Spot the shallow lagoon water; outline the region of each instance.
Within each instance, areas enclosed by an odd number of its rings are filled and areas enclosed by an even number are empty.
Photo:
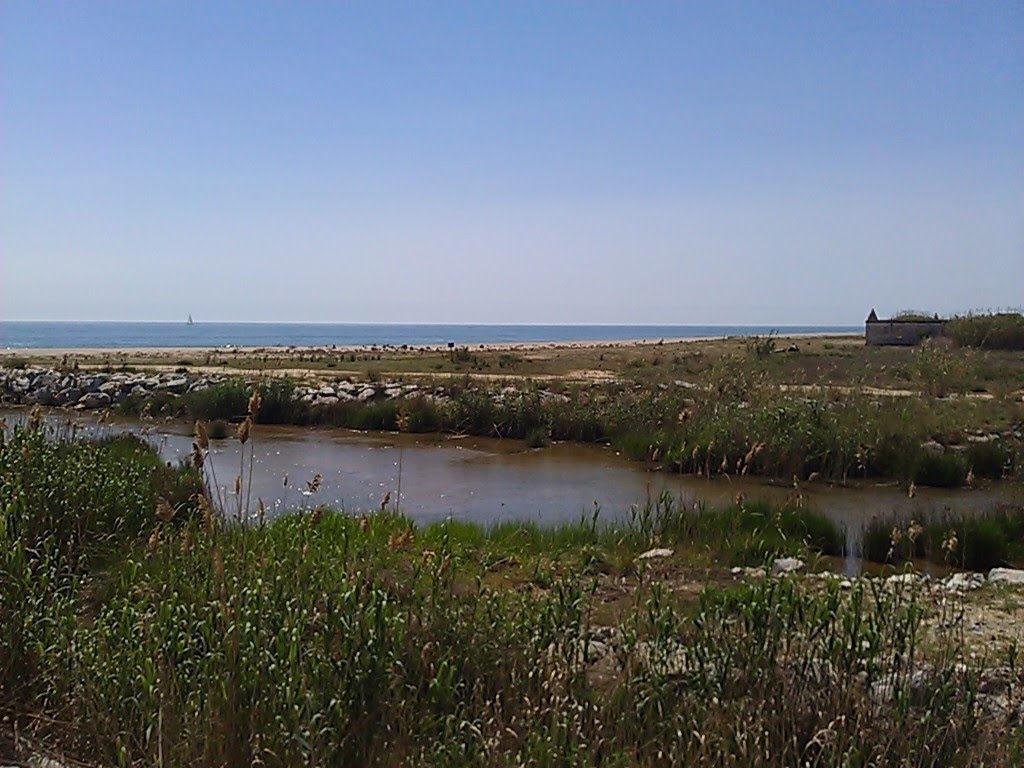
[[[418,521],[427,522],[451,517],[486,524],[502,520],[530,520],[542,523],[572,522],[600,511],[601,520],[628,518],[631,508],[668,491],[688,507],[703,502],[713,507],[731,504],[740,492],[747,501],[796,502],[796,492],[792,487],[775,485],[756,479],[703,478],[649,470],[603,446],[563,443],[531,450],[518,441],[468,437],[357,432],[330,428],[305,428],[256,425],[246,450],[245,467],[248,472],[248,446],[255,446],[252,486],[253,508],[258,497],[264,501],[270,518],[297,509],[326,505],[350,513],[376,510],[389,491],[392,508]],[[895,515],[906,520],[950,512],[981,512],[1001,503],[1024,504],[1024,485],[1002,481],[971,489],[918,489],[913,499],[896,484],[855,483],[843,488],[820,483],[801,486],[802,502],[845,527],[851,552],[865,524],[874,517]],[[169,462],[186,460],[191,450],[190,425],[172,422],[144,427],[132,420],[100,424],[95,417],[50,415],[51,424],[72,424],[82,434],[143,433]],[[235,507],[234,481],[239,472],[239,444],[236,439],[211,440],[212,463],[229,510]],[[318,492],[310,494],[306,485],[318,473],[322,479]],[[24,412],[7,413],[9,423],[24,417]]]

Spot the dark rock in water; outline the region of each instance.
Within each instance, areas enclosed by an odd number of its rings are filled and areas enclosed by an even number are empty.
[[[55,398],[55,405],[74,405],[80,400],[83,394],[79,388],[75,387],[70,387],[60,391]]]
[[[88,393],[83,396],[79,403],[83,408],[92,409],[108,407],[111,402],[111,398],[108,394],[96,391]]]
[[[28,403],[46,406],[50,405],[53,401],[53,394],[49,388],[50,387],[43,386],[28,394],[25,399]]]

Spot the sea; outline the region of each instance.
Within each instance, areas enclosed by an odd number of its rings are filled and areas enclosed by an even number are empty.
[[[394,324],[221,322],[74,322],[0,321],[0,349],[61,348],[80,349],[258,347],[281,346],[403,346],[476,345],[556,342],[653,341],[664,339],[739,336],[764,336],[774,331],[780,334],[806,333],[821,334],[863,331],[861,326],[673,325]]]

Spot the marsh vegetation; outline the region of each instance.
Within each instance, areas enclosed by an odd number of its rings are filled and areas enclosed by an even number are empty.
[[[485,528],[453,520],[419,527],[387,506],[357,517],[309,506],[273,523],[234,524],[246,499],[244,452],[233,498],[206,498],[208,436],[200,426],[189,466],[166,467],[146,444],[128,437],[87,443],[47,429],[36,420],[7,432],[0,450],[0,679],[4,710],[2,746],[120,765],[380,764],[387,765],[938,765],[1014,764],[1024,745],[1013,716],[986,711],[987,664],[1016,670],[1014,654],[983,661],[968,653],[952,607],[937,607],[913,587],[862,578],[850,584],[767,578],[737,584],[723,566],[767,562],[777,555],[827,553],[842,547],[842,533],[809,511],[742,504],[721,511],[681,509],[666,495],[617,525],[590,518],[560,528],[506,523]],[[259,439],[258,428],[245,421],[233,428],[243,446]],[[670,558],[646,556],[651,547],[669,548]],[[256,416],[262,407],[250,398],[243,407]]]

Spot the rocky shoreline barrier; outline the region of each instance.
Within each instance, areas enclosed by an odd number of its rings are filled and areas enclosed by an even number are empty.
[[[49,369],[0,369],[0,405],[35,405],[74,408],[80,410],[101,409],[117,405],[133,397],[145,399],[160,393],[180,395],[205,389],[223,381],[228,377],[190,375],[186,373],[145,374],[118,372],[109,373],[99,372],[60,371]]]
[[[181,396],[201,391],[234,379],[256,384],[257,380],[240,376],[201,374],[185,372],[157,373],[83,371],[63,371],[45,368],[0,369],[0,406],[35,405],[83,410],[95,410],[113,407],[132,399],[143,401],[159,395]],[[365,403],[414,398],[420,398],[437,403],[447,402],[452,398],[449,387],[393,381],[354,381],[345,379],[333,383],[295,384],[294,399],[312,406],[324,407],[346,402]],[[569,401],[568,396],[544,389],[535,392],[541,401]],[[494,389],[491,394],[496,398],[525,391],[507,386]]]

